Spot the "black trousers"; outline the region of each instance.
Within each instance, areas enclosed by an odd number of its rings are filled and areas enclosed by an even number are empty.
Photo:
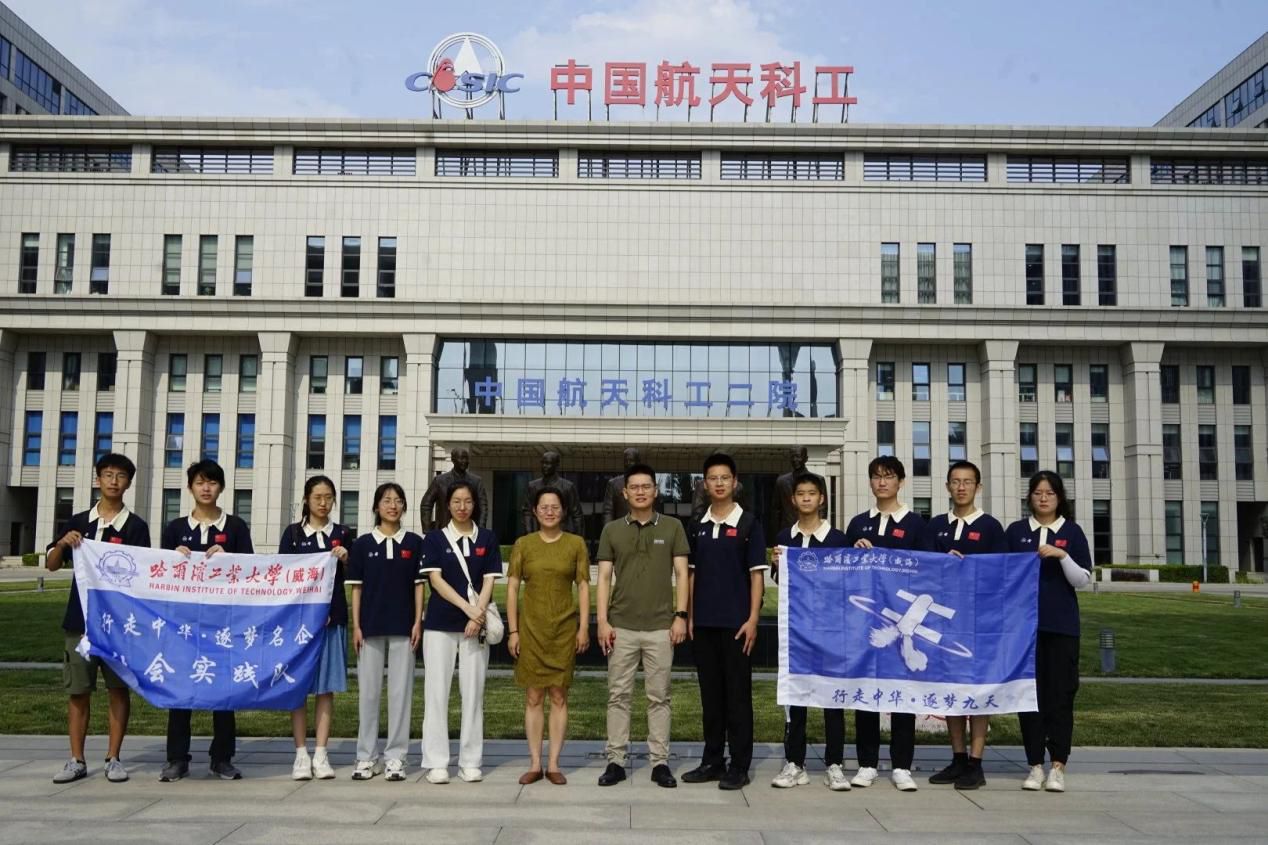
[[[1052,762],[1066,764],[1071,749],[1074,719],[1074,700],[1079,687],[1079,651],[1080,641],[1078,637],[1040,631],[1037,635],[1035,666],[1038,712],[1019,713],[1019,723],[1029,766],[1044,764],[1046,750]]]
[[[167,761],[190,761],[191,723],[192,711],[185,709],[173,709],[168,711],[168,720],[166,744]],[[210,745],[209,756],[212,762],[228,762],[234,757],[236,741],[236,720],[234,711],[213,711],[213,738]]]
[[[747,772],[751,765],[753,745],[752,667],[750,657],[742,651],[743,639],[735,640],[738,629],[695,627],[692,644],[700,690],[704,739],[703,764],[708,765],[722,765],[726,763],[726,749],[730,750],[730,767]]]
[[[889,748],[892,768],[911,769],[914,757],[915,733],[915,715],[907,713],[892,713],[891,718],[891,739]],[[880,739],[880,714],[875,712],[856,710],[855,715],[857,755],[860,767],[877,768],[879,761]]]
[[[789,706],[785,728],[784,747],[786,760],[804,768],[807,744],[806,732],[807,726],[807,708],[800,706]],[[844,754],[845,730],[844,709],[824,709],[825,735],[825,752],[824,759],[827,766],[843,764]]]

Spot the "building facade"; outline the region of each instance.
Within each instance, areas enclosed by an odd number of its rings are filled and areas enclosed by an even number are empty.
[[[1174,108],[1155,125],[1161,127],[1228,128],[1268,128],[1268,31]]]
[[[368,531],[375,484],[398,479],[415,503],[455,446],[467,446],[492,495],[492,522],[508,543],[517,531],[522,488],[551,448],[578,484],[595,537],[604,483],[632,445],[659,469],[667,511],[685,515],[703,455],[720,446],[736,455],[749,504],[765,513],[791,446],[807,446],[810,469],[829,478],[836,524],[869,505],[866,464],[876,453],[896,453],[909,467],[904,499],[928,512],[948,506],[942,480],[949,461],[965,456],[984,468],[984,505],[1006,521],[1021,517],[1026,478],[1040,467],[1062,472],[1101,563],[1191,562],[1261,570],[1268,466],[1268,315],[1263,306],[1262,260],[1268,223],[1268,157],[1256,130],[502,122],[86,118],[75,121],[30,116],[0,125],[0,476],[0,547],[11,552],[44,547],[62,520],[91,501],[94,456],[109,448],[133,455],[141,469],[129,501],[154,525],[189,509],[183,467],[207,454],[227,468],[226,507],[249,517],[261,548],[297,516],[303,479],[320,470],[338,483],[341,519]]]
[[[105,115],[127,115],[126,111],[68,59],[53,47],[4,4],[0,2],[0,115],[46,114],[76,116]]]

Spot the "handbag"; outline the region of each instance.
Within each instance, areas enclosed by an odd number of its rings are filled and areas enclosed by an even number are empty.
[[[490,601],[485,614],[485,641],[491,645],[496,645],[502,642],[505,636],[505,626],[495,601]],[[457,557],[468,582],[468,600],[474,604],[478,599],[478,593],[471,578],[466,558],[459,546],[448,532],[444,531],[445,536],[452,550]]]

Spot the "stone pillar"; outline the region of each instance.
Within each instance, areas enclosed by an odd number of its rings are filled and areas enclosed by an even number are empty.
[[[155,335],[143,330],[117,330],[112,333],[117,354],[112,450],[130,457],[138,467],[137,475],[125,501],[131,509],[145,518],[151,527],[152,539],[157,540],[162,528],[159,497],[154,495],[162,488],[162,465],[154,460],[153,437],[156,381],[155,368]]]
[[[437,340],[435,334],[411,333],[403,336],[405,357],[399,392],[397,477],[405,488],[410,501],[406,523],[412,530],[418,528],[420,516],[416,510],[434,475],[432,461],[428,417],[432,413],[433,375]],[[491,478],[485,484],[491,486]]]
[[[9,524],[17,520],[16,503],[10,493],[10,483],[15,467],[13,456],[16,440],[20,440],[23,434],[24,422],[17,407],[15,390],[18,384],[16,345],[17,336],[11,329],[0,329],[0,420],[7,421],[7,425],[0,425],[0,477],[4,483],[0,485],[0,514],[4,515],[0,522],[0,556],[17,554],[19,549],[10,548]]]
[[[980,464],[984,485],[979,505],[1006,525],[1017,512],[1022,494],[1019,484],[1019,433],[1015,376],[1018,342],[989,340],[979,344],[981,400],[981,423],[982,427]]]
[[[841,448],[841,476],[838,494],[838,512],[834,517],[834,524],[843,531],[850,518],[870,506],[871,502],[866,475],[867,465],[874,455],[874,420],[870,357],[872,345],[871,338],[844,338],[837,341],[840,368],[838,383],[841,416],[846,422],[845,432]]]
[[[258,549],[267,549],[299,510],[293,500],[295,460],[295,357],[297,346],[297,337],[290,332],[260,332],[258,336],[261,351],[256,410],[255,456],[252,489],[252,535]]]
[[[1125,550],[1127,563],[1155,564],[1165,562],[1165,507],[1163,498],[1161,397],[1160,392],[1160,364],[1164,351],[1164,343],[1132,342],[1120,347],[1124,392],[1123,413],[1123,451],[1125,462],[1125,476],[1120,499],[1125,503],[1125,541],[1114,545]]]

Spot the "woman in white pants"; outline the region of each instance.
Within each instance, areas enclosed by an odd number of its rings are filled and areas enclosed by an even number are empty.
[[[448,728],[448,708],[454,665],[457,660],[461,707],[460,749],[458,757],[459,777],[468,782],[482,781],[483,721],[483,698],[489,649],[484,640],[485,615],[492,598],[493,581],[502,576],[502,563],[497,538],[493,531],[476,525],[476,498],[471,484],[457,480],[445,493],[452,521],[440,531],[429,531],[424,539],[422,572],[432,586],[422,641],[425,670],[422,763],[428,782],[439,785],[449,781],[450,750]]]

